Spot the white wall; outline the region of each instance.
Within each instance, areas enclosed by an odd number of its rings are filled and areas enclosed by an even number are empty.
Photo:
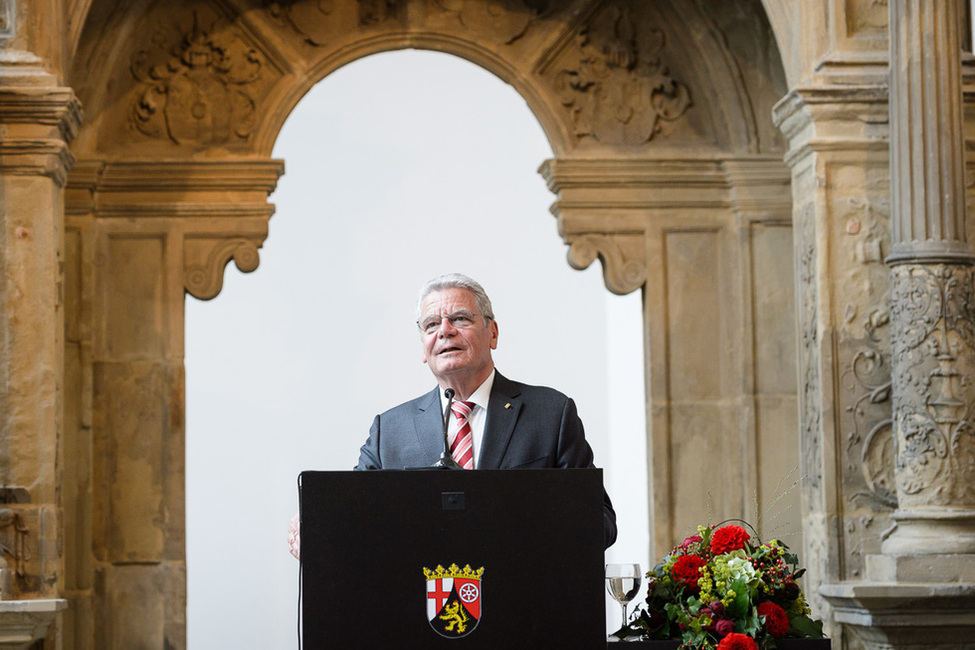
[[[241,650],[296,647],[297,564],[286,551],[286,524],[296,507],[296,476],[304,469],[351,469],[374,414],[430,389],[434,381],[421,360],[414,318],[415,293],[425,280],[445,272],[460,271],[479,280],[492,298],[501,333],[495,364],[508,376],[525,382],[552,385],[574,397],[618,512],[621,537],[606,561],[648,561],[641,315],[639,294],[617,298],[604,289],[599,263],[582,273],[570,269],[549,206],[554,199],[535,169],[552,153],[537,122],[515,90],[476,66],[448,55],[409,51],[369,57],[333,73],[305,97],[282,129],[273,155],[286,160],[286,173],[272,199],[278,206],[257,272],[244,276],[229,266],[222,294],[211,303],[186,300],[188,634],[190,648],[233,647]],[[611,603],[610,627],[618,623],[619,610]]]

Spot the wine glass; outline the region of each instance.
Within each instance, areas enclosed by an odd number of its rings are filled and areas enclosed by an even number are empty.
[[[622,606],[622,622],[621,629],[627,625],[627,604],[636,596],[640,589],[642,581],[642,576],[639,564],[607,564],[605,574],[608,593]]]

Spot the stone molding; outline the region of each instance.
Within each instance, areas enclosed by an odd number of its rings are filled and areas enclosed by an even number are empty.
[[[75,161],[68,149],[68,144],[76,134],[81,125],[81,105],[71,89],[60,87],[29,86],[19,87],[0,84],[0,124],[4,129],[4,136],[0,143],[0,174],[43,176],[50,176],[58,186],[64,186],[67,172]],[[0,64],[0,77],[4,73]]]
[[[168,230],[179,237],[185,289],[195,297],[206,300],[214,298],[221,291],[224,267],[233,259],[242,272],[252,272],[259,264],[259,250],[267,234],[267,224],[275,208],[266,201],[283,170],[283,162],[269,161],[193,162],[114,162],[84,161],[69,181],[66,212],[78,216],[89,214],[100,222],[111,223],[112,233]]]
[[[551,209],[559,221],[559,232],[569,246],[568,261],[573,268],[585,269],[598,258],[602,263],[606,286],[614,293],[623,295],[641,287],[646,280],[648,270],[646,226],[654,213],[695,209],[714,210],[732,210],[739,214],[755,212],[770,216],[787,213],[790,206],[790,175],[777,156],[755,156],[742,158],[656,159],[584,159],[562,158],[545,161],[539,170],[551,191],[559,197]]]

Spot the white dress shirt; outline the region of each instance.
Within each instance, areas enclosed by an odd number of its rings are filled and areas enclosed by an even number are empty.
[[[493,369],[488,377],[474,392],[468,399],[464,400],[475,404],[468,419],[472,430],[474,454],[474,468],[478,468],[480,451],[481,451],[489,401],[495,377],[497,371]],[[448,439],[452,445],[459,428],[457,419],[451,411],[448,427]],[[446,408],[448,400],[440,390],[441,414]]]

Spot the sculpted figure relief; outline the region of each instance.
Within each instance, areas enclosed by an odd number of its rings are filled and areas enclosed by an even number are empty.
[[[152,137],[165,137],[177,144],[213,145],[246,139],[254,128],[257,90],[255,83],[260,79],[264,66],[263,56],[232,34],[220,32],[216,24],[204,29],[195,13],[192,26],[174,46],[171,32],[158,32],[148,47],[137,53],[130,67],[133,76],[147,87],[133,106],[132,119],[139,131]]]

